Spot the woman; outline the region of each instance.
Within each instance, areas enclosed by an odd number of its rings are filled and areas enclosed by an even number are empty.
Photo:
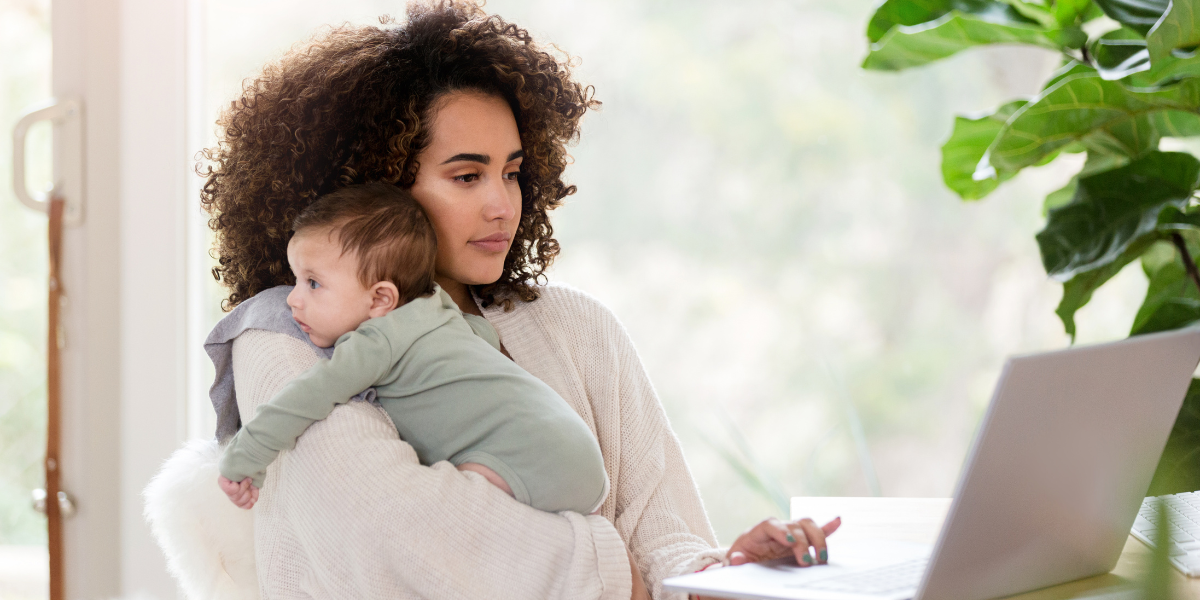
[[[266,68],[222,117],[224,140],[205,154],[212,162],[202,197],[218,239],[218,277],[231,289],[226,309],[272,286],[292,283],[285,255],[291,221],[312,199],[345,185],[378,180],[408,188],[429,215],[438,237],[437,280],[464,311],[486,317],[498,330],[506,355],[554,388],[581,415],[601,444],[612,491],[597,515],[546,514],[497,495],[490,483],[442,464],[423,468],[386,417],[366,402],[346,404],[302,435],[295,449],[273,463],[255,516],[258,575],[267,597],[481,597],[639,598],[663,596],[662,579],[719,564],[794,555],[803,565],[826,561],[824,538],[837,524],[819,528],[808,519],[785,524],[770,518],[741,536],[728,551],[719,550],[676,439],[625,331],[607,309],[577,290],[538,284],[559,250],[547,214],[576,189],[561,180],[582,114],[598,105],[589,89],[572,80],[567,63],[539,49],[526,32],[471,5],[444,3],[437,6],[413,6],[401,28],[338,28]],[[317,359],[309,347],[286,335],[252,330],[235,340],[233,363],[240,415],[253,414],[254,407]],[[218,431],[226,436],[236,425],[236,415],[224,415]]]

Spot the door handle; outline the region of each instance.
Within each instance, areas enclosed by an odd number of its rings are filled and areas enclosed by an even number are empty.
[[[64,225],[77,226],[83,223],[84,210],[84,114],[82,101],[74,96],[60,99],[54,99],[27,112],[19,119],[13,131],[13,182],[15,195],[22,204],[36,211],[49,213],[49,197],[61,197],[64,201]],[[29,128],[35,123],[50,120],[55,125],[54,154],[54,185],[48,193],[43,194],[31,193],[26,186],[26,139]]]

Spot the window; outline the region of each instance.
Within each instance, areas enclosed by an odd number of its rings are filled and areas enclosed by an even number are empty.
[[[12,193],[11,143],[0,144],[0,598],[29,599],[47,597],[46,519],[31,509],[31,490],[43,487],[43,459],[45,452],[46,395],[45,380],[47,242],[45,216],[24,208]],[[0,130],[10,133],[20,114],[30,106],[44,101],[50,94],[50,29],[49,0],[22,0],[0,4],[0,54],[5,57],[0,68]],[[46,189],[50,181],[50,127],[44,124],[33,127],[27,142],[30,189]]]

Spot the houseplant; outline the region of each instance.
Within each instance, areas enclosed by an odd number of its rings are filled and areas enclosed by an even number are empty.
[[[885,0],[877,9],[866,28],[870,48],[862,67],[873,70],[894,71],[918,67],[984,44],[1027,44],[1060,52],[1063,61],[1035,97],[1008,101],[984,116],[956,118],[951,136],[942,149],[943,182],[964,200],[980,200],[1025,168],[1045,165],[1064,153],[1085,153],[1084,165],[1065,187],[1045,198],[1046,226],[1035,235],[1046,272],[1064,286],[1057,312],[1068,335],[1075,336],[1074,315],[1096,291],[1126,266],[1138,261],[1149,280],[1147,295],[1133,321],[1130,336],[1174,329],[1200,322],[1200,201],[1200,161],[1192,153],[1161,151],[1161,139],[1200,136],[1200,0]],[[1193,380],[1151,485],[1152,495],[1200,489],[1200,380]]]

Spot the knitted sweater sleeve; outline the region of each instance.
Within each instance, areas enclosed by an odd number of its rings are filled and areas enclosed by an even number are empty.
[[[520,307],[531,316],[523,319],[519,309],[512,318],[494,310],[488,316],[500,323],[502,341],[507,333],[513,347],[521,349],[529,364],[526,368],[541,375],[584,414],[589,414],[599,440],[613,487],[601,513],[612,519],[636,560],[652,597],[659,599],[683,599],[686,595],[663,592],[663,579],[701,569],[724,558],[724,550],[717,547],[716,540],[682,450],[629,335],[611,311],[599,301],[567,285],[546,286],[540,299]],[[529,341],[547,339],[544,345]],[[531,329],[542,333],[530,337]]]
[[[260,585],[264,597],[441,598],[596,598],[626,600],[631,586],[625,546],[610,522],[603,517],[545,513],[514,501],[475,473],[461,473],[445,461],[428,468],[419,464],[412,448],[397,437],[396,429],[382,409],[363,401],[339,405],[327,418],[314,424],[269,467],[260,502],[255,509],[255,543]],[[281,387],[316,361],[316,355],[300,341],[281,334],[250,330],[235,340],[233,361],[239,406],[244,418]]]
[[[605,306],[596,321],[603,329],[602,338],[609,340],[610,358],[616,371],[614,383],[619,412],[622,476],[616,489],[617,497],[616,528],[628,543],[654,599],[683,600],[687,595],[665,593],[661,584],[665,578],[695,571],[722,559],[724,551],[718,548],[696,485],[684,458],[680,444],[667,419],[666,415],[628,333]]]

